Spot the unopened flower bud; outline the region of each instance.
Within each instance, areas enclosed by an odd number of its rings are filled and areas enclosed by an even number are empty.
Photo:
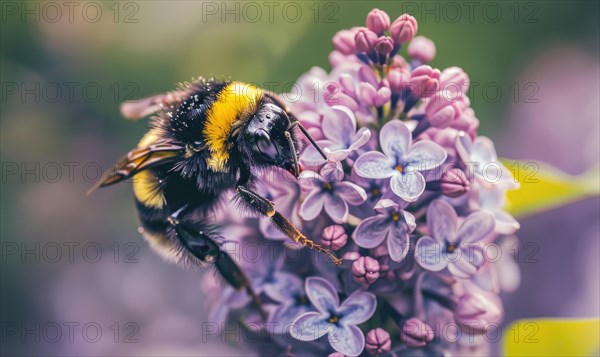
[[[336,251],[345,245],[347,242],[348,237],[343,227],[339,225],[332,225],[325,228],[323,232],[322,239],[322,243],[325,247],[329,248],[334,251]]]
[[[443,173],[441,178],[440,187],[442,194],[448,197],[455,198],[460,196],[469,191],[470,187],[470,183],[463,171],[457,168],[453,168]]]
[[[366,349],[370,356],[376,356],[384,354],[391,350],[391,337],[389,333],[385,330],[381,328],[377,328],[369,331],[366,336]]]
[[[378,37],[375,33],[368,29],[364,28],[359,30],[354,37],[356,50],[360,52],[369,52],[373,50],[376,43]]]
[[[356,50],[355,43],[354,37],[355,39],[355,31],[349,30],[341,30],[336,33],[332,39],[332,43],[335,49],[345,55],[355,54]]]
[[[414,317],[407,320],[402,328],[401,335],[402,340],[405,345],[410,348],[420,348],[424,347],[433,340],[434,336],[434,332],[432,328],[427,324],[418,318]]]
[[[392,51],[394,47],[394,43],[392,39],[391,38],[386,36],[379,37],[375,45],[375,50],[382,55],[387,55]]]
[[[369,285],[375,282],[379,277],[379,273],[380,269],[379,262],[375,259],[367,256],[365,257],[361,257],[354,261],[352,265],[352,274],[355,280],[360,283],[364,285]]]
[[[408,88],[411,74],[406,68],[400,67],[393,67],[388,73],[386,77],[387,81],[392,92],[401,93],[404,89]]]
[[[427,98],[433,96],[439,88],[440,71],[431,67],[427,65],[421,65],[413,70],[411,73],[410,84],[410,88],[413,95],[418,98]]]
[[[445,128],[451,125],[453,121],[459,119],[464,111],[467,107],[466,103],[463,99],[464,94],[460,93],[459,97],[446,98],[442,92],[441,95],[437,95],[429,100],[425,108],[425,113],[427,118],[432,126],[440,129]]]
[[[412,16],[407,14],[403,14],[394,21],[391,26],[390,30],[391,36],[395,43],[399,45],[410,41],[415,35],[418,29],[417,20]]]
[[[435,57],[436,53],[436,48],[434,42],[428,38],[422,36],[418,36],[413,38],[407,49],[409,56],[420,63],[426,63],[431,61]]]
[[[491,328],[497,327],[503,313],[498,296],[493,294],[480,291],[468,292],[461,296],[454,312],[454,316],[457,323],[462,330],[470,334],[480,334],[485,333]]]
[[[376,8],[369,12],[367,16],[366,23],[367,28],[377,34],[380,34],[387,30],[390,26],[390,17],[386,12]]]
[[[468,90],[470,82],[469,78],[462,68],[453,66],[455,67],[450,67],[441,72],[440,79],[440,90],[448,92],[459,92],[466,93]]]

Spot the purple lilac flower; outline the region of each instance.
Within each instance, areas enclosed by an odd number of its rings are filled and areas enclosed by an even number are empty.
[[[476,244],[486,238],[494,229],[494,217],[486,211],[479,211],[472,213],[464,219],[463,223],[458,228],[458,217],[453,207],[445,201],[437,200],[431,203],[427,211],[427,225],[431,236],[423,236],[418,240],[415,251],[415,258],[422,268],[432,271],[439,271],[447,267],[454,276],[461,278],[471,278],[484,263],[483,248]]]
[[[358,291],[350,295],[341,305],[337,292],[327,280],[317,277],[308,277],[306,281],[306,290],[309,300],[318,311],[304,313],[295,320],[290,331],[292,337],[302,341],[313,341],[327,334],[330,345],[337,351],[349,356],[358,356],[365,347],[365,338],[362,331],[357,325],[366,321],[374,314],[376,306],[376,296],[368,292]]]
[[[325,152],[329,160],[336,161],[341,161],[347,158],[353,152],[368,142],[370,138],[371,134],[368,128],[362,127],[357,132],[357,126],[354,114],[347,108],[343,106],[333,106],[327,115],[324,116],[322,122],[322,129],[325,140],[320,140],[316,142]],[[324,163],[323,159],[313,146],[308,146],[303,152],[301,158],[302,162],[310,166]]]
[[[301,184],[310,190],[303,202],[300,208],[300,214],[302,218],[308,221],[315,219],[323,209],[335,223],[346,223],[349,213],[348,204],[355,205],[363,203],[367,197],[364,189],[348,181],[342,181],[344,173],[335,168],[324,177],[312,171],[305,171],[301,173],[300,178]]]
[[[398,120],[392,120],[381,129],[380,138],[380,144],[383,152],[373,151],[363,154],[357,159],[354,168],[359,176],[372,179],[382,179],[391,178],[390,183],[391,190],[400,198],[409,202],[414,202],[419,198],[425,189],[426,183],[421,171],[434,169],[444,163],[447,157],[446,152],[436,143],[428,141],[418,141],[413,146],[411,133],[404,123]]]
[[[489,138],[481,136],[472,141],[470,137],[464,133],[460,133],[456,139],[456,150],[462,161],[467,165],[473,168],[474,173],[479,182],[487,186],[494,185],[498,185],[505,188],[514,189],[520,187],[514,179],[510,171],[501,163],[498,160],[495,148],[493,143]]]
[[[393,260],[398,262],[405,258],[408,252],[409,246],[409,234],[415,229],[416,225],[414,216],[410,213],[401,209],[399,204],[387,199],[383,199],[376,204],[375,209],[378,215],[364,219],[355,229],[353,237],[357,245],[366,248],[375,248],[385,241],[387,241],[387,245],[388,253]]]
[[[291,111],[323,149],[327,156],[325,161],[308,142],[302,143],[300,180],[264,179],[256,183],[257,189],[307,237],[333,251],[344,260],[340,267],[325,263],[315,250],[294,243],[274,230],[268,219],[227,220],[236,229],[223,235],[235,240],[243,259],[239,262],[261,302],[249,298],[247,293],[211,284],[210,315],[253,331],[268,328],[260,319],[257,306],[261,304],[275,333],[250,346],[257,355],[317,355],[344,356],[371,355],[448,355],[489,354],[480,324],[497,324],[503,315],[499,292],[514,290],[519,282],[518,268],[507,252],[514,251],[518,222],[504,210],[506,191],[517,186],[506,168],[499,164],[493,143],[479,134],[479,123],[468,97],[469,77],[460,67],[436,68],[428,64],[437,52],[433,41],[417,35],[418,22],[407,13],[394,19],[380,9],[370,11],[363,26],[341,30],[332,39],[334,50],[329,54],[330,72],[314,67],[301,77],[286,97]],[[462,329],[434,334],[432,327],[451,324]],[[256,260],[244,253],[255,252],[258,243],[260,256]],[[228,219],[227,209],[217,213],[222,221]],[[490,255],[499,250],[503,258],[494,261]]]
[[[270,289],[269,297],[279,304],[270,313],[268,322],[274,326],[274,331],[278,333],[287,333],[292,323],[297,317],[311,309],[306,293],[305,293],[303,280],[294,275],[287,275],[286,279],[283,283],[278,285],[278,289]]]

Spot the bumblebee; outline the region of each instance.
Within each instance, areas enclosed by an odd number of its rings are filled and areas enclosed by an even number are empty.
[[[176,90],[136,101],[122,103],[121,112],[128,119],[138,119],[152,115],[150,129],[134,149],[108,170],[88,192],[132,178],[135,201],[143,236],[159,254],[173,262],[203,266],[214,266],[226,282],[238,290],[246,289],[250,295],[257,299],[245,274],[228,254],[221,249],[224,239],[216,228],[212,214],[226,194],[233,190],[240,203],[251,212],[266,217],[290,239],[327,254],[338,266],[341,262],[330,251],[305,236],[285,217],[275,210],[274,204],[253,191],[259,170],[278,168],[286,170],[297,178],[300,172],[295,128],[299,128],[324,158],[322,151],[285,105],[273,94],[246,83],[201,78],[193,82],[183,84]]]

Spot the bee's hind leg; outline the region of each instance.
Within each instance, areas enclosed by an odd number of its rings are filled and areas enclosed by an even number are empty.
[[[167,218],[169,224],[174,230],[177,238],[185,248],[195,257],[203,262],[214,264],[219,273],[227,283],[237,290],[245,289],[258,309],[262,319],[266,321],[267,317],[266,313],[263,309],[259,298],[252,288],[251,282],[238,265],[227,253],[221,250],[219,242],[221,237],[201,223],[194,222],[181,218],[187,208],[187,204]]]
[[[299,243],[312,249],[315,249],[325,254],[338,266],[342,263],[342,260],[336,257],[331,251],[319,244],[309,239],[303,234],[284,216],[275,210],[273,203],[263,197],[248,189],[241,184],[237,189],[239,196],[246,205],[255,212],[270,218],[277,228],[289,238]]]

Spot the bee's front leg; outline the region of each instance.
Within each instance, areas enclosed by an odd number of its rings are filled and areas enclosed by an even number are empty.
[[[242,201],[253,211],[270,218],[277,228],[289,238],[299,243],[312,249],[315,249],[327,255],[338,267],[342,262],[342,260],[338,258],[330,251],[321,245],[308,238],[297,229],[287,218],[277,211],[275,209],[273,203],[242,185],[238,185],[237,191]]]

